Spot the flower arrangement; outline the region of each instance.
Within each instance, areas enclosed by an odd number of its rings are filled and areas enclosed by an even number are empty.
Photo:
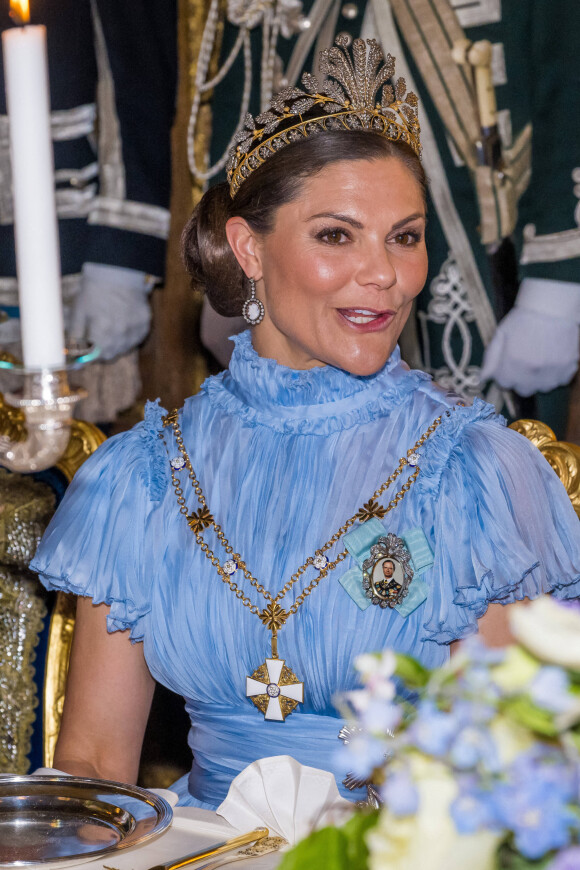
[[[387,652],[360,656],[356,663],[363,687],[339,701],[341,711],[353,722],[349,743],[341,750],[343,767],[356,779],[371,779],[383,803],[377,811],[359,809],[344,826],[317,831],[286,855],[280,870],[314,867],[329,870],[566,870],[580,870],[580,604],[559,602],[546,595],[527,606],[513,609],[511,624],[516,643],[500,650],[487,648],[475,637],[463,642],[446,666],[430,671],[412,658]]]

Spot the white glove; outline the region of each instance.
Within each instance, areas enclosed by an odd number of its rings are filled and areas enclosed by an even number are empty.
[[[526,278],[522,283],[514,307],[499,324],[491,341],[485,351],[481,373],[481,381],[494,379],[502,388],[513,389],[522,396],[528,396],[538,391],[546,392],[569,382],[577,371],[580,355],[580,284],[558,281]]]
[[[150,331],[151,312],[148,295],[155,282],[154,278],[136,270],[93,263],[85,263],[82,270],[81,285],[73,304],[70,331],[72,339],[88,339],[100,348],[100,359],[109,360],[132,349],[141,343]]]

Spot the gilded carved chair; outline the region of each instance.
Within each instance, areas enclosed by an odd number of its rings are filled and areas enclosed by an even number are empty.
[[[43,764],[47,767],[51,767],[59,730],[64,700],[64,695],[74,627],[76,600],[75,595],[59,592],[50,618],[49,635],[45,665],[43,696]],[[82,463],[105,441],[105,436],[98,427],[83,421],[74,421],[67,451],[57,465],[69,483]]]
[[[46,763],[53,755],[61,712],[74,618],[74,597],[61,594],[49,596],[27,567],[56,505],[77,469],[104,440],[104,436],[96,426],[82,421],[74,421],[67,450],[55,467],[37,475],[16,474],[0,468],[0,772],[27,773],[30,763],[31,741],[33,746],[32,764]],[[0,393],[0,434],[15,440],[26,437],[22,412],[5,404]]]

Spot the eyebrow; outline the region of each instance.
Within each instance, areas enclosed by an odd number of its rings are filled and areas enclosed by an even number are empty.
[[[350,216],[337,213],[327,212],[323,212],[311,216],[308,220],[309,221],[319,218],[329,218],[345,222],[356,229],[364,229],[363,224]],[[420,212],[416,212],[398,221],[392,226],[391,231],[395,230],[414,220],[419,218],[426,219],[425,213]]]

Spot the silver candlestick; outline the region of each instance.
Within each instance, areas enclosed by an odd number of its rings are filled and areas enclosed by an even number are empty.
[[[0,465],[16,472],[30,472],[39,471],[53,466],[65,452],[69,441],[74,406],[87,395],[86,390],[70,388],[68,373],[95,360],[100,352],[95,347],[67,349],[66,363],[62,369],[28,369],[14,360],[11,354],[5,354],[7,359],[0,359],[0,383],[4,389],[4,401],[0,403]]]

